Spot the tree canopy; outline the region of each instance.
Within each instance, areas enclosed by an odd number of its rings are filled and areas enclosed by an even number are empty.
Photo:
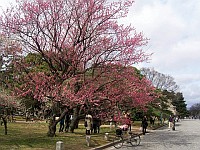
[[[80,105],[86,109],[100,108],[103,106],[104,110],[115,111],[111,108],[126,105],[144,108],[144,106],[155,98],[154,88],[148,80],[137,75],[136,71],[131,65],[148,60],[150,55],[143,51],[143,47],[147,44],[148,40],[143,37],[142,33],[137,33],[134,27],[122,25],[118,23],[118,19],[126,17],[129,7],[133,4],[133,0],[116,1],[98,0],[32,0],[30,1],[26,0],[22,1],[17,1],[17,5],[7,9],[0,17],[1,35],[7,38],[18,46],[17,53],[16,48],[12,49],[18,57],[12,63],[14,71],[12,80],[16,80],[18,84],[15,84],[15,94],[22,97],[29,96],[39,101],[44,102],[51,101],[53,104],[58,102],[73,109]]]
[[[2,35],[9,37],[9,39],[17,43],[21,46],[21,54],[34,53],[40,56],[48,67],[49,71],[47,72],[42,71],[30,72],[30,69],[34,64],[33,60],[31,63],[22,59],[14,63],[15,67],[18,71],[23,70],[23,84],[18,88],[16,93],[24,96],[31,93],[35,99],[45,101],[47,97],[57,101],[61,101],[67,105],[75,105],[79,103],[83,104],[86,101],[90,101],[94,100],[94,93],[101,91],[102,97],[111,97],[116,100],[121,98],[123,92],[114,92],[111,88],[119,88],[115,82],[121,80],[124,75],[123,71],[117,71],[121,65],[120,70],[127,66],[146,60],[150,56],[142,51],[141,47],[147,44],[147,39],[143,38],[141,33],[137,34],[134,28],[130,26],[119,25],[116,20],[125,16],[128,12],[128,8],[132,5],[133,1],[128,0],[116,2],[110,2],[103,0],[91,0],[87,1],[81,0],[77,1],[71,0],[67,1],[61,0],[52,0],[48,1],[35,0],[31,1],[17,1],[17,5],[7,10],[1,17],[0,22]],[[126,68],[126,77],[133,78]],[[112,91],[112,95],[116,94],[116,97],[110,96],[107,91]],[[142,100],[133,99],[138,102],[142,102]],[[99,88],[104,89],[105,91],[99,90]],[[112,73],[113,78],[109,78]],[[106,91],[108,85],[110,89]],[[142,83],[144,87],[146,84]],[[110,86],[114,84],[116,86]]]

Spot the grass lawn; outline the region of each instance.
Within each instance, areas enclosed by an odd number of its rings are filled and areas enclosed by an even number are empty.
[[[65,149],[70,150],[88,150],[88,149],[103,145],[110,142],[114,136],[115,132],[114,134],[115,128],[111,132],[109,126],[106,126],[102,125],[101,127],[100,134],[92,134],[91,137],[91,145],[89,148],[86,144],[85,135],[85,129],[83,125],[79,125],[79,129],[75,129],[75,133],[59,133],[58,131],[59,127],[59,123],[57,127],[56,137],[47,137],[48,125],[48,123],[42,122],[28,122],[22,121],[20,122],[16,122],[8,123],[8,135],[4,135],[4,126],[0,126],[0,150],[55,150],[57,140],[58,141],[63,141]],[[111,137],[109,141],[105,141],[104,136],[106,132],[109,132]],[[141,122],[137,121],[133,123],[135,128],[139,128]]]
[[[88,149],[108,143],[109,141],[104,140],[104,136],[105,132],[109,132],[111,130],[107,127],[102,127],[100,132],[102,133],[98,134],[93,134],[92,137],[92,143],[91,147],[86,146],[85,135],[85,128],[81,125],[79,125],[79,129],[75,129],[75,133],[56,133],[56,137],[47,137],[48,123],[42,122],[15,122],[13,123],[8,123],[8,135],[4,135],[4,126],[0,126],[0,150],[12,150],[10,149],[17,150],[55,150],[56,142],[59,141],[63,141],[65,149],[72,150],[84,150]],[[57,129],[58,132],[59,127],[59,123]]]

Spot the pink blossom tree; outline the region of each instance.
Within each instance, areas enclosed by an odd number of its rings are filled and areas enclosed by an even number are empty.
[[[147,39],[143,37],[142,33],[136,33],[135,28],[118,24],[118,19],[126,17],[129,7],[133,4],[133,0],[115,1],[112,2],[105,0],[32,0],[30,1],[26,0],[22,1],[17,1],[17,5],[6,10],[0,18],[1,34],[9,38],[20,45],[21,55],[34,53],[39,55],[48,68],[47,70],[35,70],[33,69],[36,64],[30,62],[28,63],[23,59],[14,62],[17,75],[13,77],[21,82],[15,90],[16,94],[22,96],[30,95],[35,99],[42,101],[51,101],[53,106],[57,101],[66,107],[58,120],[53,120],[49,129],[49,136],[55,136],[55,127],[58,122],[65,114],[69,108],[74,110],[74,125],[77,121],[79,112],[85,109],[90,109],[99,108],[98,115],[112,114],[114,110],[104,111],[108,108],[116,108],[125,104],[134,107],[143,107],[149,102],[153,100],[154,96],[152,97],[154,90],[151,84],[144,78],[140,78],[135,72],[133,68],[128,66],[148,60],[150,54],[146,54],[142,49],[147,43]],[[71,128],[74,129],[73,122]]]

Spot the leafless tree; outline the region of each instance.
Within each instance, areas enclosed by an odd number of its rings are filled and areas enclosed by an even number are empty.
[[[195,103],[197,104],[193,104],[190,108],[189,110],[191,115],[196,117],[199,116],[200,116],[200,103]]]
[[[141,71],[142,74],[146,76],[146,78],[150,80],[155,87],[162,90],[173,91],[174,91],[174,92],[178,90],[179,87],[178,86],[174,80],[174,78],[169,75],[167,75],[160,73],[155,70],[153,69],[155,68],[142,68]]]

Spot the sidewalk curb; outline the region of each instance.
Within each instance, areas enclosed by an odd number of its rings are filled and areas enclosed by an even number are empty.
[[[107,148],[113,146],[113,142],[109,142],[111,143],[108,143],[104,145],[97,147],[89,149],[90,150],[102,150]],[[150,130],[155,130],[165,126],[165,124],[163,124],[163,125],[152,129]],[[140,136],[144,134],[140,133],[139,133]]]
[[[111,142],[109,143],[95,148],[89,149],[92,150],[102,150],[107,148],[113,146],[113,143]]]
[[[112,142],[109,143],[95,148],[89,149],[92,150],[102,150],[107,148],[113,146],[114,143]],[[137,135],[141,135],[140,136],[144,134],[140,133]]]

